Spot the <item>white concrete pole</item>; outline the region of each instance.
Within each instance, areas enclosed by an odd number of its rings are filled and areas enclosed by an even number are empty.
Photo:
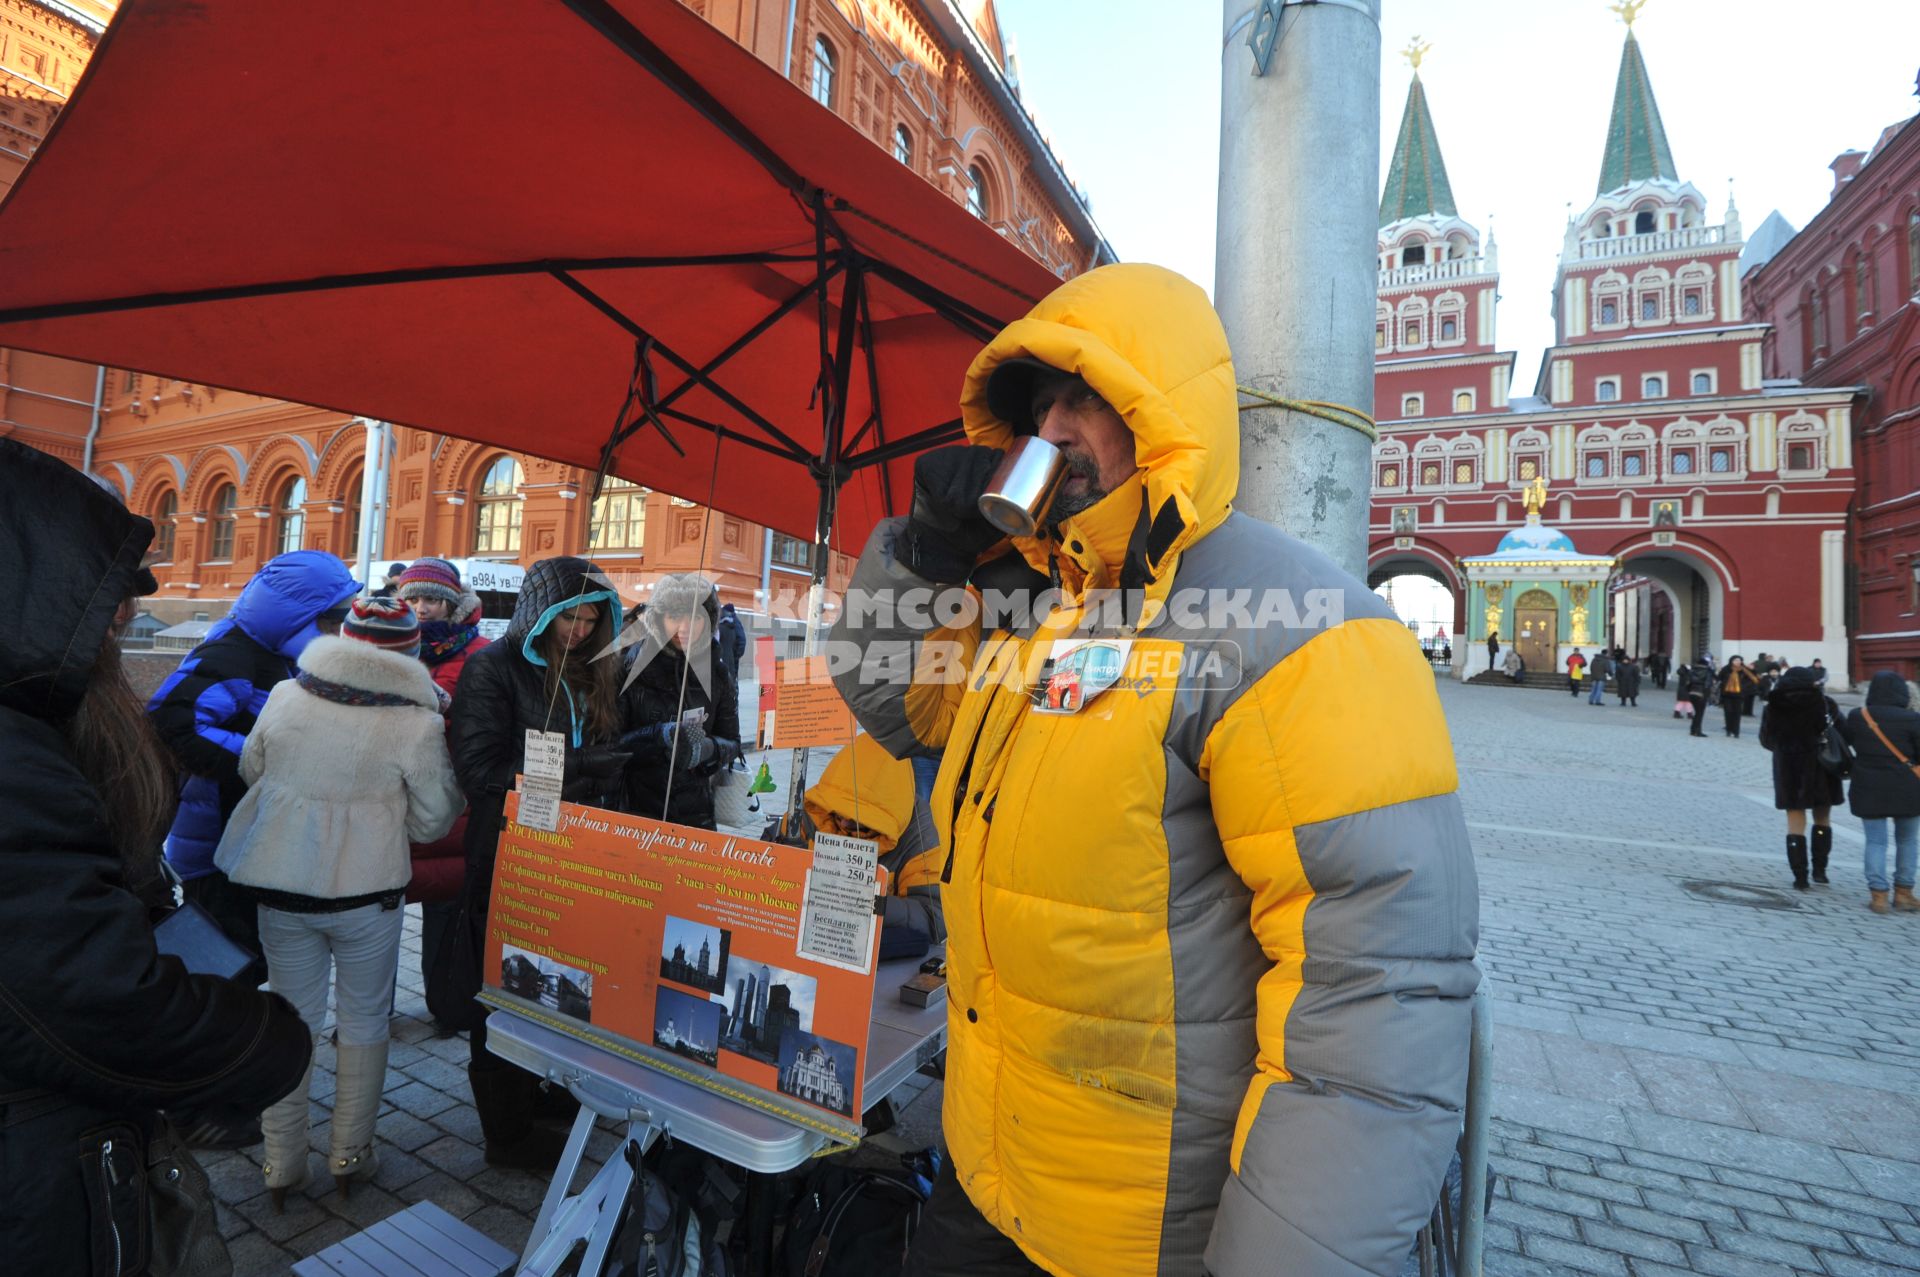
[[[1256,28],[1259,6],[1244,0],[1224,0],[1221,142],[1215,293],[1241,384],[1296,400],[1325,400],[1372,412],[1380,130],[1380,0],[1331,0],[1283,6],[1270,62],[1259,75],[1247,35]],[[1243,413],[1239,508],[1321,549],[1353,574],[1365,578],[1371,469],[1369,441],[1354,429],[1299,412],[1265,407]]]

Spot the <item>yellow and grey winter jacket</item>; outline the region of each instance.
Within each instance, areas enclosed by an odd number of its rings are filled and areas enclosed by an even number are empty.
[[[1123,264],[1071,280],[991,341],[969,370],[961,407],[971,441],[1005,447],[1013,431],[987,409],[986,379],[1001,361],[1024,355],[1083,376],[1134,431],[1138,474],[1051,539],[1015,542],[1014,550],[1061,582],[1061,605],[1007,627],[934,627],[939,614],[885,606],[900,591],[936,589],[893,559],[897,523],[881,526],[863,555],[835,638],[859,646],[863,660],[839,680],[861,723],[892,753],[942,756],[932,807],[944,850],[951,1016],[944,1127],[956,1171],[974,1205],[1043,1269],[1067,1277],[1191,1277],[1205,1269],[1220,1277],[1397,1274],[1435,1200],[1460,1127],[1475,969],[1477,890],[1448,735],[1429,668],[1410,633],[1370,590],[1310,547],[1230,509],[1238,478],[1238,411],[1230,356],[1220,323],[1197,286],[1160,268]],[[1144,606],[1117,614],[1131,645],[1122,679],[1072,715],[1037,712],[1033,692],[1055,639],[1090,624],[1103,589],[1143,586]]]

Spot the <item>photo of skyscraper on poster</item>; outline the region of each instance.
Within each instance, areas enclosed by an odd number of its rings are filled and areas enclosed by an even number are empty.
[[[771,1065],[777,1061],[783,1034],[791,1030],[812,1031],[817,982],[814,976],[800,974],[735,954],[727,967],[727,993],[714,999],[725,1007],[720,1045],[724,1049]]]
[[[542,830],[518,824],[519,793],[510,793],[497,854],[488,920],[484,1000],[683,1079],[760,1105],[847,1142],[858,1138],[865,1049],[874,999],[873,953],[862,971],[815,960],[798,952],[813,856],[808,850],[561,802],[556,829]],[[783,1044],[804,1038],[783,1063]],[[875,874],[875,895],[885,891],[885,874]],[[868,941],[877,954],[876,928]]]

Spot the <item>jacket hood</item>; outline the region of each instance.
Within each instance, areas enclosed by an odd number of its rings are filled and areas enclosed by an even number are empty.
[[[717,591],[712,583],[698,573],[682,573],[665,576],[655,583],[649,595],[646,609],[640,618],[648,636],[658,642],[665,642],[668,620],[689,616],[696,608],[704,612],[706,621],[705,637],[709,642],[716,631],[719,619]],[[701,637],[695,635],[696,646]]]
[[[839,832],[856,823],[878,835],[881,853],[889,852],[912,822],[916,800],[915,777],[911,761],[894,759],[869,734],[858,734],[850,746],[838,752],[825,769],[818,782],[806,791],[803,803],[816,828],[826,832]]]
[[[1791,667],[1780,677],[1769,699],[1771,703],[1784,697],[1791,699],[1800,696],[1822,696],[1815,672],[1808,667]]]
[[[206,634],[209,642],[236,627],[260,644],[291,660],[297,660],[308,643],[321,635],[316,622],[320,614],[347,602],[360,592],[360,587],[341,560],[329,553],[303,550],[283,554],[268,562],[245,586],[230,612]]]
[[[571,556],[560,556],[538,561],[527,571],[503,640],[511,651],[538,666],[546,663],[531,646],[556,615],[586,602],[598,602],[612,611],[616,628],[621,606],[618,594],[598,567],[589,560]]]
[[[1874,674],[1870,680],[1865,701],[1868,706],[1881,706],[1905,708],[1910,707],[1910,690],[1905,678],[1896,672],[1883,670]]]
[[[1132,579],[1120,564],[1122,586],[1140,585],[1140,567],[1150,579],[1148,597],[1164,597],[1180,551],[1226,519],[1239,482],[1239,409],[1229,346],[1219,318],[1200,287],[1171,270],[1143,263],[1102,267],[1068,281],[994,338],[975,358],[965,378],[960,404],[969,442],[1005,449],[1015,438],[1015,426],[995,415],[988,403],[988,382],[995,369],[1010,359],[1031,359],[1081,377],[1117,410],[1134,435],[1136,460],[1144,477],[1141,508],[1127,557],[1136,564]],[[1044,571],[1052,548],[1036,538],[1014,542],[1031,564]]]
[[[41,452],[0,438],[0,704],[46,721],[63,721],[77,708],[120,603],[136,592],[141,559],[153,536],[153,524],[131,513],[79,471]]]
[[[437,710],[439,699],[430,671],[416,658],[374,647],[370,644],[342,637],[322,636],[309,643],[298,659],[299,668],[322,679],[361,691],[405,697],[423,708]]]

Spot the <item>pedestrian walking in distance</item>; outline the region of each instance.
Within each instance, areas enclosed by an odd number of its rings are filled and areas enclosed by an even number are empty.
[[[1785,674],[1766,703],[1761,722],[1760,741],[1773,755],[1774,807],[1787,813],[1787,856],[1796,889],[1809,889],[1809,867],[1812,882],[1825,884],[1832,843],[1829,810],[1844,798],[1841,778],[1821,765],[1819,752],[1829,724],[1839,725],[1837,706],[1823,692],[1812,670],[1797,666]],[[1812,814],[1811,845],[1808,838],[1808,812]]]
[[[1757,679],[1740,655],[1733,655],[1726,666],[1716,673],[1715,680],[1723,713],[1725,735],[1739,739],[1742,715],[1751,712],[1751,706],[1758,689]]]
[[[420,660],[418,620],[405,602],[392,597],[355,600],[339,636],[318,638],[301,653],[298,676],[275,687],[243,748],[239,769],[250,787],[227,825],[214,861],[256,899],[270,986],[291,1001],[314,1036],[323,1031],[332,984],[337,1057],[328,1167],[342,1195],[375,1172],[374,1127],[383,1092],[390,1045],[389,1012],[403,929],[403,896],[411,875],[410,844],[444,836],[465,807],[448,754],[443,710],[448,701]],[[275,1209],[308,1177],[310,1065],[306,1082],[265,1112],[263,1172]]]
[[[1614,675],[1621,706],[1637,707],[1637,698],[1642,679],[1642,671],[1637,658],[1623,655],[1617,657]]]
[[[1612,672],[1613,662],[1606,648],[1601,648],[1595,654],[1586,672],[1591,685],[1587,702],[1592,705],[1604,705],[1604,697],[1607,680]]]
[[[1704,655],[1682,669],[1679,678],[1678,695],[1689,705],[1690,736],[1704,738],[1704,714],[1710,698],[1714,672]]]
[[[1652,655],[1648,661],[1648,671],[1654,679],[1657,688],[1663,691],[1667,689],[1671,670],[1671,658],[1669,653],[1659,652]]]
[[[1489,659],[1489,672],[1496,669],[1501,648],[1498,636],[1498,631],[1494,630],[1489,633],[1487,640],[1487,647]]]
[[[1570,685],[1570,693],[1575,699],[1579,696],[1588,661],[1578,647],[1567,658],[1565,663]]]
[[[1842,729],[1855,754],[1848,791],[1850,810],[1862,820],[1865,843],[1864,865],[1873,912],[1920,912],[1915,895],[1916,861],[1920,856],[1920,713],[1910,707],[1908,684],[1898,672],[1880,671],[1870,680],[1864,705],[1849,712]],[[1886,861],[1890,825],[1895,849],[1895,869],[1889,883]]]

